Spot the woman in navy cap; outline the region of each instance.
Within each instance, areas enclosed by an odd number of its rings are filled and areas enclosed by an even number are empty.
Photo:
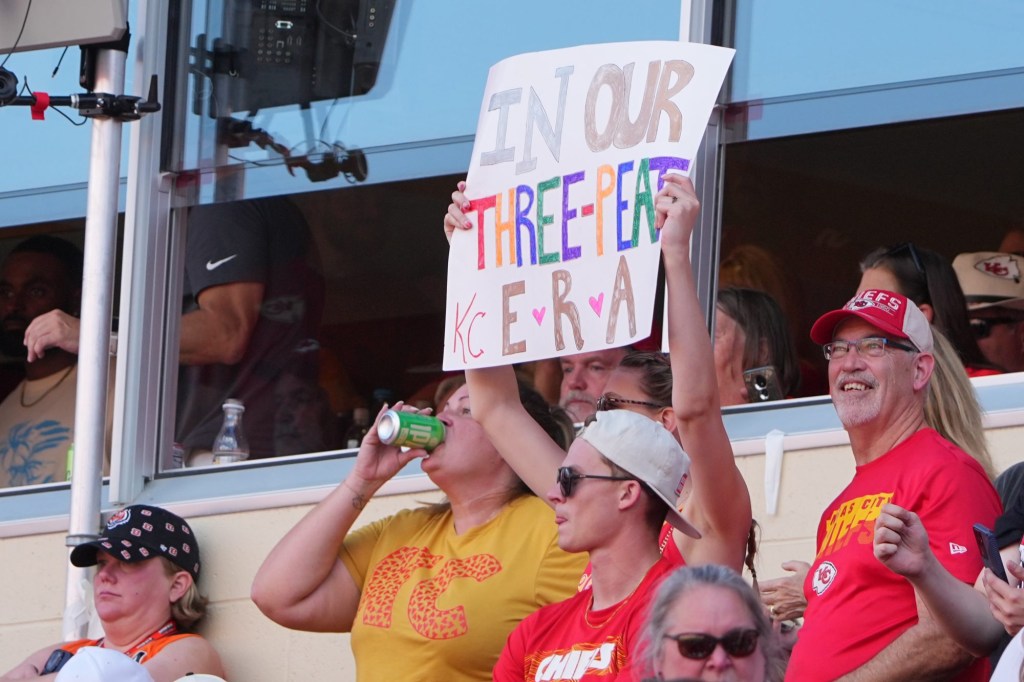
[[[171,682],[189,673],[206,673],[224,676],[219,656],[210,643],[190,630],[205,614],[206,600],[196,588],[201,565],[198,542],[187,522],[164,509],[143,505],[132,505],[117,512],[108,520],[103,537],[74,547],[70,558],[75,567],[98,566],[94,582],[94,604],[104,630],[104,638],[85,639],[49,646],[34,653],[0,680],[28,679],[38,676],[49,678],[82,647],[99,647],[120,651],[145,667],[155,682]]]

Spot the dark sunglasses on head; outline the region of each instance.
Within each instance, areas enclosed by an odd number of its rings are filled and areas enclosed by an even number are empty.
[[[594,479],[614,481],[618,481],[637,480],[631,477],[600,475],[592,475],[575,473],[570,467],[559,467],[557,474],[557,482],[559,486],[562,497],[567,499],[572,496],[577,481],[583,479]]]
[[[918,251],[912,242],[905,242],[891,247],[882,255],[886,257],[895,257],[896,255],[906,251],[910,257],[915,268],[920,275],[926,277],[926,273]]]
[[[621,398],[607,394],[603,394],[597,399],[596,407],[598,411],[606,411],[610,410],[621,409],[623,405],[636,405],[649,407],[655,409],[661,409],[666,407],[653,402]]]
[[[972,331],[976,339],[984,339],[989,337],[994,326],[1002,324],[1011,324],[1020,321],[1016,319],[1008,317],[994,317],[992,318],[973,318],[969,320]]]
[[[738,628],[729,631],[720,638],[704,633],[683,633],[672,635],[667,633],[664,637],[675,641],[681,656],[695,660],[704,660],[711,656],[717,646],[721,644],[726,653],[731,657],[742,658],[751,655],[756,648],[760,632],[756,629]]]

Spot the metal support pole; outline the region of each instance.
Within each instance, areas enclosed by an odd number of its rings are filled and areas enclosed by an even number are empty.
[[[105,436],[109,355],[108,348],[112,310],[122,122],[114,117],[93,119],[87,201],[78,372],[74,436],[75,455],[72,468],[69,531],[65,544],[71,547],[97,537],[101,507],[101,483]],[[69,566],[63,636],[66,641],[84,636],[85,619],[81,617],[86,601],[81,582],[89,577],[90,571]],[[122,94],[124,89],[126,52],[102,48],[97,55],[95,90],[99,92]]]
[[[692,245],[695,279],[697,283],[698,295],[705,313],[710,333],[714,334],[715,309],[720,249],[724,148],[721,143],[724,124],[724,108],[720,103],[713,110],[696,158],[695,168],[691,174],[702,208]],[[681,32],[685,27],[690,42],[696,43],[713,44],[715,12],[722,10],[722,3],[716,3],[712,0],[685,0],[682,4]]]

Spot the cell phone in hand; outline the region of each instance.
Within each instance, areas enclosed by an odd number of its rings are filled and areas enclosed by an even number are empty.
[[[768,365],[747,370],[743,372],[747,393],[748,402],[757,403],[784,399],[780,383],[774,366]]]
[[[973,530],[982,559],[985,567],[989,569],[994,575],[1005,582],[1009,583],[1008,579],[999,550],[998,542],[993,532],[982,524],[977,523],[973,525]]]

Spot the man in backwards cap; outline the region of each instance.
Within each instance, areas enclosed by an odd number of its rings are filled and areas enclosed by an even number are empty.
[[[983,566],[971,530],[975,521],[991,526],[1001,509],[995,492],[978,462],[925,425],[924,404],[934,363],[932,334],[927,320],[914,303],[898,293],[866,289],[842,308],[825,314],[812,326],[811,337],[824,348],[832,400],[849,437],[857,467],[853,480],[826,509],[819,522],[816,557],[804,587],[808,603],[804,624],[787,671],[787,679],[806,681],[846,679],[857,680],[935,679],[987,680],[987,661],[972,659],[944,635],[908,580],[887,569],[874,555],[872,545],[876,519],[884,508],[887,513],[916,512],[928,532],[932,551],[947,571],[971,585]]]
[[[0,680],[28,679],[38,676],[48,679],[83,647],[101,647],[123,653],[143,666],[156,682],[170,682],[191,672],[225,675],[218,654],[203,637],[188,632],[205,614],[206,598],[199,594],[196,584],[200,568],[199,546],[191,528],[183,519],[161,508],[133,504],[115,513],[107,523],[103,536],[74,548],[70,557],[72,564],[81,567],[99,565],[93,582],[95,608],[103,627],[104,637],[97,640],[86,639],[52,645],[34,653]]]
[[[542,607],[522,621],[510,635],[492,674],[496,682],[531,679],[631,679],[640,629],[655,588],[678,565],[662,556],[657,540],[664,522],[694,538],[701,535],[675,507],[682,481],[688,477],[690,459],[669,431],[648,416],[623,410],[598,411],[572,445],[547,496],[555,507],[559,547],[570,552],[589,551],[592,564],[592,585],[567,600]]]

